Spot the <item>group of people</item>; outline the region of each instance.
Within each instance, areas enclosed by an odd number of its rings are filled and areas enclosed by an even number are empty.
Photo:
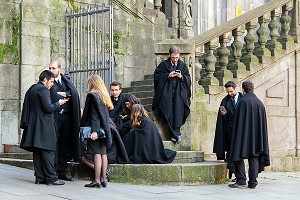
[[[106,176],[108,163],[169,163],[173,161],[176,155],[175,151],[164,149],[163,143],[157,127],[137,97],[130,93],[123,95],[121,82],[113,81],[110,85],[110,96],[103,80],[99,75],[92,75],[88,80],[87,94],[83,111],[80,107],[79,96],[73,83],[62,72],[61,64],[57,61],[53,61],[49,66],[49,70],[45,70],[40,74],[38,83],[33,85],[27,90],[24,100],[21,121],[21,128],[24,129],[20,145],[24,149],[33,152],[35,184],[64,185],[64,181],[71,181],[75,179],[67,173],[67,162],[79,159],[85,164],[94,170],[94,180],[85,187],[107,187]],[[216,153],[217,159],[226,161],[229,169],[229,179],[234,172],[236,178],[235,183],[228,185],[232,188],[243,188],[247,186],[246,181],[245,167],[243,159],[248,159],[249,165],[249,176],[248,187],[254,189],[257,185],[257,176],[269,163],[269,153],[267,127],[265,107],[254,93],[254,84],[247,80],[242,83],[243,93],[237,91],[237,86],[232,80],[225,84],[227,95],[222,101],[218,113],[213,152]],[[170,140],[177,144],[182,141],[180,129],[185,122],[190,112],[191,80],[187,65],[179,59],[181,51],[176,45],[169,49],[170,57],[159,64],[154,73],[154,88],[155,92],[152,105],[152,110],[155,116],[169,127]],[[79,127],[86,127],[91,126],[91,139],[81,141],[79,135]],[[105,133],[105,138],[97,138],[101,127]]]
[[[164,149],[163,143],[158,129],[153,121],[149,117],[140,100],[132,94],[122,95],[122,84],[114,80],[110,85],[110,95],[103,81],[99,75],[92,75],[88,80],[87,92],[84,109],[80,108],[79,95],[74,85],[67,76],[62,74],[62,67],[59,61],[54,61],[49,65],[49,69],[41,72],[38,83],[32,85],[27,91],[24,98],[20,127],[24,130],[21,141],[20,147],[33,153],[35,184],[64,185],[66,181],[74,181],[73,177],[67,173],[67,162],[80,160],[94,170],[94,180],[84,187],[107,187],[106,173],[108,162],[115,163],[169,163],[173,161],[176,155],[176,151]],[[178,144],[181,140],[180,127],[184,124],[189,113],[191,80],[186,64],[179,59],[180,51],[179,47],[170,47],[170,59],[161,63],[156,69],[154,75],[155,95],[153,101],[153,112],[168,124],[170,129],[170,139]],[[91,126],[91,139],[82,141],[79,135],[80,127]],[[100,127],[105,131],[105,138],[97,138]]]
[[[229,171],[229,178],[231,178],[234,172],[236,178],[232,180],[236,183],[227,185],[231,188],[249,188],[253,189],[258,185],[257,178],[259,173],[264,170],[264,167],[270,165],[268,139],[266,112],[263,104],[254,93],[254,86],[253,82],[247,80],[242,83],[242,92],[244,93],[237,92],[237,85],[233,81],[229,81],[224,85],[227,94],[221,102],[218,113],[216,127],[213,151],[216,155],[218,160],[225,160],[227,163]],[[248,159],[249,170],[248,171],[249,180],[247,186],[246,179],[246,174],[245,170],[244,159]]]

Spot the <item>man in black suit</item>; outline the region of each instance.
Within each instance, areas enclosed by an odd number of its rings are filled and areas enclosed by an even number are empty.
[[[114,107],[114,109],[109,111],[109,115],[112,121],[116,124],[117,118],[118,120],[119,115],[121,115],[123,111],[123,108],[125,105],[123,101],[123,94],[121,93],[122,91],[122,85],[121,83],[117,81],[113,81],[110,85],[111,99],[113,103]]]
[[[173,45],[169,50],[170,57],[166,60],[162,61],[157,67],[154,72],[154,88],[155,92],[152,105],[152,110],[155,115],[156,116],[168,125],[170,132],[170,137],[171,141],[179,143],[181,140],[181,134],[180,130],[181,126],[185,123],[190,111],[191,84],[191,80],[188,68],[186,64],[180,59],[180,55],[181,51],[179,47]]]
[[[242,87],[244,95],[238,105],[235,116],[231,140],[231,144],[228,159],[228,168],[235,171],[236,179],[237,177],[236,183],[227,185],[232,188],[242,188],[246,187],[246,178],[245,167],[243,159],[248,159],[249,169],[248,173],[249,179],[248,184],[248,188],[253,189],[258,185],[257,178],[259,173],[264,170],[265,167],[270,165],[268,140],[267,121],[265,108],[263,104],[254,93],[254,85],[251,81],[247,80],[242,83]]]
[[[237,87],[234,81],[228,81],[224,86],[227,93],[227,94],[221,101],[217,118],[213,151],[216,155],[218,160],[227,160],[228,154],[230,147],[230,143],[232,130],[234,121],[234,117],[236,110],[238,104],[243,95],[239,92],[237,92]],[[229,172],[229,178],[233,177],[232,176],[232,172],[230,170]]]
[[[53,112],[61,109],[61,106],[67,102],[67,99],[61,99],[55,103],[51,102],[49,90],[53,85],[55,75],[50,70],[45,70],[40,74],[38,83],[30,87],[26,93],[23,106],[21,121],[21,127],[24,131],[21,140],[20,147],[26,150],[33,152],[33,160],[35,173],[34,174],[36,178],[35,183],[38,184],[59,185],[63,185],[64,181],[58,180],[54,167],[56,146],[57,141],[56,132],[55,121]]]
[[[59,99],[68,98],[69,100],[59,111],[54,113],[57,127],[58,138],[57,163],[57,170],[58,178],[63,180],[70,181],[75,180],[69,175],[68,175],[66,170],[67,166],[67,162],[72,159],[76,160],[80,158],[80,142],[79,137],[80,115],[81,111],[80,109],[79,96],[77,91],[74,85],[66,76],[62,74],[62,67],[59,61],[53,61],[49,66],[49,70],[54,73],[55,77],[54,84],[50,91],[52,102],[58,101]]]

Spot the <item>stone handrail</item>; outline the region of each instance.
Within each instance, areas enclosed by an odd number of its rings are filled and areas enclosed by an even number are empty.
[[[263,67],[263,65],[271,61],[276,56],[280,55],[281,51],[294,47],[294,43],[298,42],[299,30],[299,16],[298,6],[300,0],[272,0],[272,1],[250,11],[202,34],[193,38],[192,40],[195,46],[195,79],[203,87],[206,94],[215,94],[220,92],[225,82],[232,80],[239,81]],[[203,70],[201,64],[204,60],[204,65]]]

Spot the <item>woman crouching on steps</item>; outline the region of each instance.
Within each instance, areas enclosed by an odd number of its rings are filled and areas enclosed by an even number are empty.
[[[91,139],[87,141],[87,153],[90,153],[94,155],[94,168],[95,176],[94,180],[90,183],[85,185],[85,187],[96,187],[98,188],[107,186],[106,177],[106,173],[108,162],[106,152],[106,148],[110,146],[112,142],[109,121],[109,110],[113,109],[113,105],[108,92],[103,81],[99,75],[92,75],[92,77],[88,79],[88,86],[86,99],[83,113],[81,121],[81,127],[87,126],[91,126],[91,132],[92,130]],[[100,127],[104,129],[106,138],[98,138],[98,134]]]

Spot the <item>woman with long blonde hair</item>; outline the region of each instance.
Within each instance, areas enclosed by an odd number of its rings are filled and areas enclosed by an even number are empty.
[[[169,150],[164,148],[162,140],[157,127],[153,121],[153,120],[149,118],[147,112],[141,104],[134,104],[131,109],[131,116],[130,116],[132,128],[133,128],[124,138],[124,143],[130,162],[138,164],[145,163],[168,163],[172,162],[176,155],[176,151]]]
[[[85,185],[85,187],[106,187],[107,183],[105,179],[108,162],[106,152],[106,147],[109,147],[111,145],[112,141],[109,123],[109,110],[113,109],[113,105],[108,92],[103,81],[99,75],[92,75],[88,80],[88,87],[86,91],[87,93],[85,105],[81,122],[81,127],[87,126],[91,126],[91,132],[92,130],[91,139],[87,141],[87,153],[90,153],[94,155],[94,165],[95,179],[90,183]],[[100,127],[104,129],[106,138],[98,138],[98,134]]]

